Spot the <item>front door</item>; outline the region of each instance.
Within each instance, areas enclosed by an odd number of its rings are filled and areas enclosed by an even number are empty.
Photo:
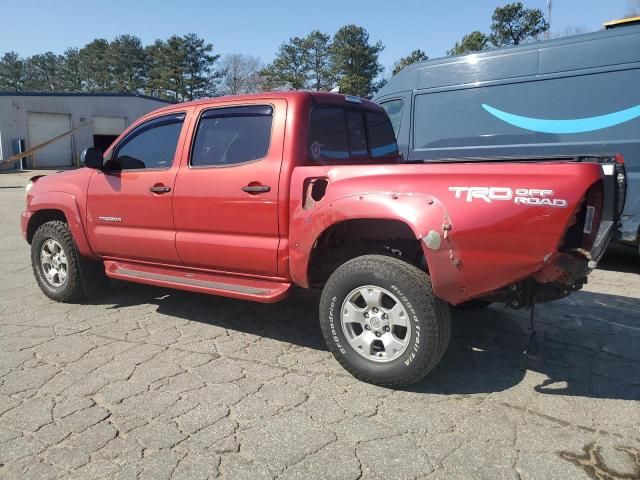
[[[277,274],[277,255],[279,239],[278,222],[278,183],[282,159],[286,102],[278,100],[255,105],[211,108],[201,110],[187,166],[181,169],[176,179],[174,202],[174,215],[177,234],[176,243],[179,256],[186,266],[226,272],[272,276]]]
[[[174,264],[180,264],[175,246],[175,229],[173,219],[173,190],[184,140],[183,127],[185,115],[181,113],[154,118],[139,125],[124,137],[114,148],[110,159],[106,161],[104,169],[95,173],[91,178],[88,191],[88,232],[90,243],[96,253],[104,257]]]

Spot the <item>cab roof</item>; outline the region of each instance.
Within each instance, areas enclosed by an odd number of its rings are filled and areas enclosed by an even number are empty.
[[[372,101],[358,97],[336,93],[300,90],[301,91],[275,91],[250,94],[205,98],[176,104],[156,110],[153,113],[165,111],[173,111],[187,107],[188,108],[205,105],[209,105],[214,106],[218,104],[225,104],[231,102],[245,103],[246,102],[258,102],[263,100],[276,99],[284,99],[291,103],[304,103],[310,100],[314,103],[321,104],[346,105],[357,105],[368,109],[382,111],[381,107]]]

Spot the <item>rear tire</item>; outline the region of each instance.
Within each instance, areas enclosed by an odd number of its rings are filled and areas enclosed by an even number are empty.
[[[402,387],[416,382],[428,374],[440,361],[448,346],[451,328],[451,316],[449,306],[434,295],[429,277],[427,273],[399,259],[378,255],[365,255],[346,262],[331,275],[323,290],[320,303],[320,324],[327,346],[340,364],[355,377],[366,382],[387,387]]]
[[[84,297],[84,293],[79,263],[79,258],[71,232],[67,224],[61,221],[50,221],[40,226],[34,234],[31,245],[31,257],[34,274],[40,288],[47,297],[59,302],[74,302]]]

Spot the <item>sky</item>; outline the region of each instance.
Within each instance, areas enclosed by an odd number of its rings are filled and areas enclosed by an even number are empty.
[[[379,58],[389,73],[394,62],[419,47],[431,58],[441,57],[464,35],[474,30],[489,31],[493,9],[512,0],[483,0],[322,0],[315,2],[300,0],[234,0],[225,2],[212,0],[109,0],[98,2],[90,0],[2,0],[0,9],[3,20],[0,32],[0,54],[12,50],[24,56],[50,51],[61,54],[67,47],[81,47],[95,38],[112,39],[121,33],[138,35],[145,44],[176,34],[196,33],[211,43],[218,54],[241,53],[255,55],[267,63],[272,60],[279,46],[293,36],[303,36],[315,29],[332,34],[343,25],[353,23],[366,28],[372,41],[381,41],[385,47]],[[604,21],[623,17],[629,10],[629,0],[553,0],[552,33],[562,33],[569,29],[598,30]],[[546,0],[523,0],[526,7],[546,9]]]

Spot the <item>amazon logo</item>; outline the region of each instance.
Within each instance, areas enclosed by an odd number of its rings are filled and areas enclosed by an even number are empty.
[[[640,105],[615,112],[602,115],[584,118],[554,120],[522,116],[503,111],[486,104],[482,104],[482,108],[490,114],[504,122],[517,127],[534,132],[558,134],[575,134],[595,131],[619,125],[640,117]]]

